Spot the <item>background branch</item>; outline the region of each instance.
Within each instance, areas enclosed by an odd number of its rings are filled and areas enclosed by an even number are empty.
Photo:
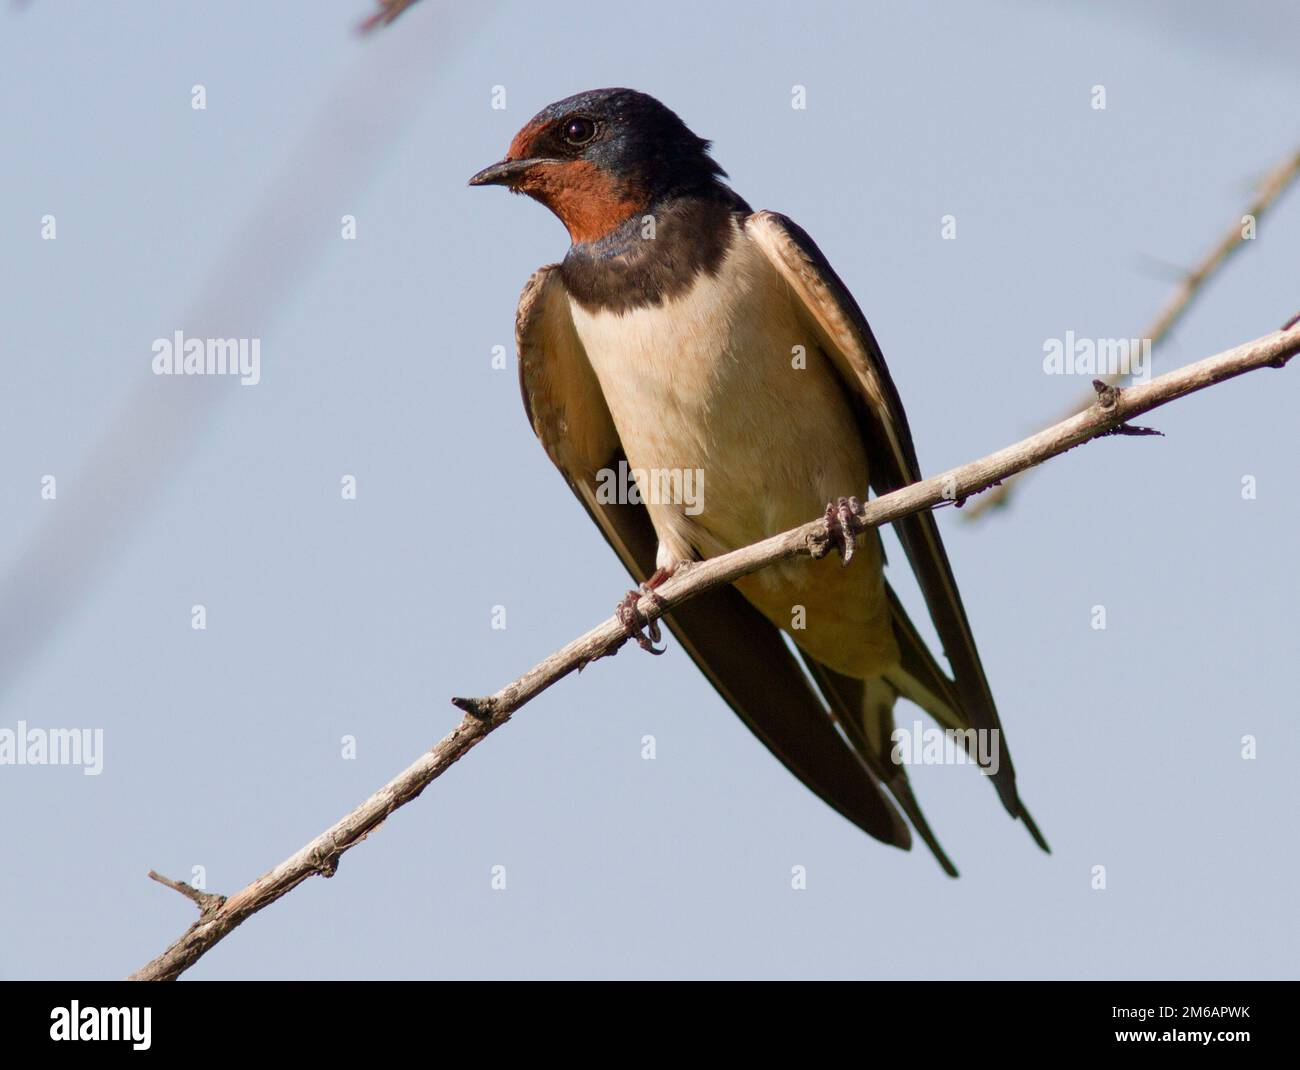
[[[1216,245],[1198,265],[1183,276],[1175,289],[1139,338],[1149,339],[1152,349],[1162,341],[1180,319],[1208,279],[1226,263],[1230,256],[1244,245],[1241,222],[1237,221],[1223,235]],[[1300,175],[1300,148],[1264,176],[1254,198],[1242,213],[1258,221],[1282,194]],[[1006,505],[1020,478],[1015,476],[981,497],[965,514],[966,520],[974,520],[992,510]],[[1092,397],[1082,397],[1079,402],[1062,414],[1062,418],[1080,411],[1092,402]],[[1121,372],[1115,372],[1103,380],[1108,385],[1118,385],[1126,376]]]
[[[379,9],[367,17],[358,26],[358,32],[365,34],[369,33],[380,27],[389,25],[418,0],[376,0]]]
[[[620,648],[628,639],[619,620],[612,616],[489,697],[452,700],[467,712],[460,723],[431,749],[372,796],[285,861],[226,899],[150,874],[195,901],[201,908],[200,918],[166,950],[129,978],[135,980],[174,980],[233,929],[313,875],[332,876],[342,855],[379,827],[391,812],[413,799],[487,735],[508,720],[514,711],[570,673]],[[1283,366],[1300,348],[1300,326],[1292,320],[1290,326],[1124,391],[1097,380],[1095,399],[1086,410],[998,452],[867,502],[853,520],[854,531],[860,532],[942,504],[955,503],[1093,438],[1123,433],[1129,419],[1195,391],[1259,368]],[[824,519],[819,519],[739,550],[682,568],[653,595],[642,598],[638,608],[647,619],[655,619],[694,595],[793,556],[825,554],[831,540]]]

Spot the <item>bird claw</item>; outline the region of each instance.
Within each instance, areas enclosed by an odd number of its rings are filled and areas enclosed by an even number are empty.
[[[852,558],[855,548],[855,536],[853,532],[853,519],[862,509],[862,502],[856,497],[841,497],[826,506],[824,517],[827,528],[827,539],[815,557],[824,557],[833,547],[841,554],[843,566],[847,566]]]
[[[616,609],[616,615],[622,624],[627,638],[635,639],[640,648],[654,655],[662,655],[667,647],[654,645],[661,642],[661,632],[658,618],[647,619],[640,613],[638,606],[642,597],[647,596],[660,607],[664,605],[653,587],[643,582],[638,588],[630,590]]]

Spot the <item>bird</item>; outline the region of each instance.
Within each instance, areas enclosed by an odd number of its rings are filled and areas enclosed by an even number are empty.
[[[975,732],[991,742],[982,765],[1010,817],[1020,819],[1043,851],[1050,850],[1020,797],[994,700],[933,514],[921,511],[894,524],[952,671],[944,671],[884,576],[885,554],[878,530],[850,535],[850,518],[870,492],[885,494],[922,478],[907,419],[879,346],[856,301],[807,232],[781,213],[754,210],[731,187],[710,146],[658,99],[637,90],[607,87],[570,96],[546,107],[517,132],[504,158],[473,175],[470,186],[501,186],[540,202],[565,225],[571,244],[561,261],[542,267],[525,284],[516,313],[516,346],[525,412],[543,448],[638,585],[617,607],[628,636],[655,653],[663,652],[656,620],[646,636],[635,604],[681,569],[824,516],[840,553],[781,562],[672,607],[663,620],[730,707],[789,770],[836,811],[878,841],[910,850],[914,828],[947,875],[959,875],[918,805],[894,742],[896,702],[910,699],[974,754]],[[611,473],[629,473],[624,494]]]

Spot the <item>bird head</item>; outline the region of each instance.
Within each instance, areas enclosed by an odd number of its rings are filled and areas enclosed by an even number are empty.
[[[628,89],[612,88],[585,92],[549,105],[521,129],[512,142],[505,158],[471,177],[469,185],[502,185],[540,201],[563,222],[575,245],[598,240],[629,219],[643,213],[661,198],[716,185],[725,172],[708,156],[709,141],[694,135],[676,114],[651,96]]]

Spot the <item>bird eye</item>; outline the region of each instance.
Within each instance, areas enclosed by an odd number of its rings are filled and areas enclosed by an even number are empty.
[[[563,138],[568,144],[576,146],[585,145],[593,139],[596,133],[596,124],[589,119],[578,117],[567,121],[563,130]]]

